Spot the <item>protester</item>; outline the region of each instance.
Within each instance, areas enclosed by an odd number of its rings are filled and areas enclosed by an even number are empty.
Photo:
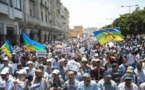
[[[98,86],[95,81],[91,80],[91,78],[90,74],[86,73],[84,73],[82,77],[83,77],[83,81],[81,81],[78,85],[78,86],[77,90],[99,90]]]
[[[118,86],[118,90],[138,90],[138,86],[132,82],[131,81],[132,78],[129,73],[125,73],[124,76],[124,80],[125,82],[119,84]]]
[[[74,78],[75,73],[72,71],[68,71],[67,76],[68,74],[68,79],[64,84],[64,88],[63,86],[64,90],[77,90],[77,88],[79,81]]]
[[[109,71],[105,71],[103,74],[103,79],[101,79],[98,83],[99,90],[118,90],[117,83],[115,81],[111,80],[111,76],[112,77],[110,72]]]

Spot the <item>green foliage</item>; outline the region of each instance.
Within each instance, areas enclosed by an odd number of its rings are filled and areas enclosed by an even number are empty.
[[[139,34],[145,34],[145,8],[142,10],[138,10],[140,9],[133,11],[135,12],[133,12],[129,14],[120,15],[120,17],[115,19],[111,25],[108,25],[101,28],[119,27],[121,28],[121,32],[123,35],[132,34],[136,34],[134,35]]]

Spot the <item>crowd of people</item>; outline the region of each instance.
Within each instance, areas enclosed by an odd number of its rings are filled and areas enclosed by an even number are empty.
[[[18,47],[23,50],[17,51],[16,50],[17,45],[13,48],[15,52],[12,54],[13,58],[9,58],[5,53],[1,52],[0,61],[0,90],[145,90],[145,39],[140,35],[136,36],[132,36],[124,37],[124,41],[111,41],[102,46],[95,40],[91,38],[79,39],[73,39],[61,41],[54,42],[49,44],[45,44],[46,48],[46,52],[47,52],[45,57],[38,57],[35,51],[26,50],[25,46]],[[57,45],[63,46],[60,48],[70,47],[70,51],[64,54],[61,52],[58,53],[56,49]]]

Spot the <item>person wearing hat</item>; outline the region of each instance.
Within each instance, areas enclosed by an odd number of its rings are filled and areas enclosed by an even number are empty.
[[[31,57],[32,63],[33,61],[33,66],[34,68],[38,68],[39,66],[38,59],[36,55],[32,55]]]
[[[2,80],[0,80],[1,83],[3,79],[4,82],[5,80],[5,85],[4,90],[14,90],[14,84],[12,78],[9,77],[9,69],[10,68],[7,67],[3,68],[3,69],[0,73]]]
[[[124,82],[119,84],[118,86],[118,90],[139,90],[137,85],[136,84],[132,82],[132,78],[129,73],[125,73],[123,77],[124,77]]]
[[[82,65],[80,69],[80,70],[83,75],[83,73],[87,73],[91,74],[91,69],[88,65],[87,67],[88,62],[87,58],[84,58],[83,56],[81,63],[82,61]]]
[[[56,67],[58,70],[59,65],[58,61],[59,59],[57,55],[56,56],[55,54],[54,59],[51,60],[52,65],[51,63],[52,67]]]
[[[127,73],[129,73],[132,79],[131,79],[133,83],[137,84],[138,86],[140,83],[139,77],[134,73],[134,68],[132,66],[128,66],[126,72]],[[121,79],[121,82],[125,81],[124,80],[124,74]]]
[[[3,64],[0,68],[0,72],[6,67],[10,68],[9,69],[9,74],[13,75],[13,71],[14,71],[12,66],[9,62],[9,58],[8,57],[4,57],[3,60]]]
[[[95,59],[96,67],[95,68],[91,70],[91,78],[97,82],[103,78],[103,74],[105,70],[102,66],[101,68],[101,63],[100,59]]]
[[[111,80],[111,76],[112,77],[110,72],[108,71],[104,71],[103,75],[103,79],[101,79],[98,83],[99,90],[118,90],[117,83],[115,81]]]
[[[142,67],[142,63],[137,63],[136,65],[137,67],[134,71],[135,74],[139,77],[140,83],[140,84],[144,82],[145,82],[145,71]]]
[[[51,62],[52,59],[47,59],[46,64],[46,66],[45,71],[49,74],[51,74],[52,73]]]
[[[48,79],[48,83],[47,84],[48,90],[55,87],[56,88],[62,90],[63,85],[64,83],[63,79],[61,79],[59,75],[60,75],[60,71],[58,69],[54,69],[56,70],[53,70],[52,74],[52,78]]]
[[[19,87],[24,90],[25,84],[26,86],[27,78],[26,80],[27,71],[24,69],[20,69],[22,70],[17,71],[18,77],[16,81],[14,81],[15,86],[17,83],[18,87]]]
[[[36,69],[33,67],[33,62],[32,61],[28,61],[27,64],[27,65],[29,68],[28,76],[29,75],[34,76],[35,72]]]

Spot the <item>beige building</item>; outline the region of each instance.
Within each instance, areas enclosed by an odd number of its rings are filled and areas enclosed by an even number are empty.
[[[26,33],[30,37],[33,39],[43,43],[44,42],[46,41],[57,40],[65,37],[62,36],[65,36],[69,30],[69,12],[62,4],[60,0],[0,0],[0,32],[1,42],[3,42],[7,39],[8,39],[13,43],[17,43],[17,44],[21,41],[22,43],[22,38],[20,41],[20,35],[22,31]],[[10,1],[12,2],[7,2]]]
[[[75,26],[73,27],[75,28],[70,30],[70,34],[69,38],[77,38],[79,35],[79,37],[83,37],[83,26]]]

